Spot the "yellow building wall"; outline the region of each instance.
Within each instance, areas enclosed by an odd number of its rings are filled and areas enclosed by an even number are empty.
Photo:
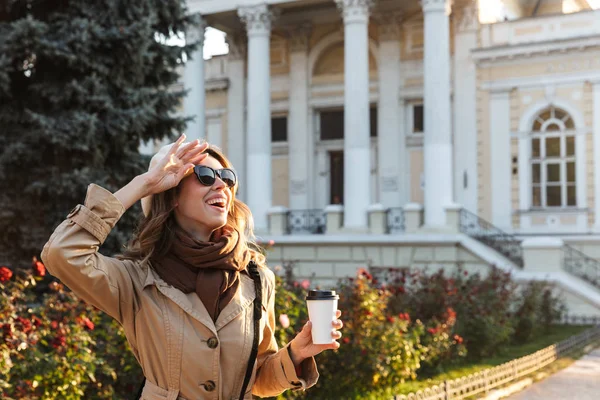
[[[275,206],[282,206],[289,207],[289,156],[272,156],[272,204]]]
[[[415,203],[424,204],[424,193],[421,187],[421,178],[424,172],[424,157],[422,149],[413,149],[409,150],[410,164],[410,202]]]

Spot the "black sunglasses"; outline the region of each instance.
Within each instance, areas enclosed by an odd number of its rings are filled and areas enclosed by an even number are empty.
[[[217,176],[231,189],[237,182],[237,177],[234,171],[230,168],[214,169],[210,167],[202,165],[198,165],[194,167],[194,172],[201,184],[208,186],[212,186],[215,182]]]

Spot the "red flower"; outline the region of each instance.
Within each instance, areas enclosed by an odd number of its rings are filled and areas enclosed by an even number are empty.
[[[2,266],[1,268],[0,266],[0,282],[5,282],[9,280],[13,275],[12,271],[7,267],[6,266]]]
[[[394,317],[392,316],[388,316],[387,319],[388,322],[393,323],[394,321]]]
[[[456,320],[456,313],[451,307],[447,308],[447,317],[448,323],[453,324]]]
[[[462,337],[456,334],[454,335],[454,339],[458,344],[462,344],[464,340]]]
[[[89,330],[93,330],[95,327],[94,323],[87,317],[83,317],[81,321],[83,326]]]
[[[310,281],[306,280],[303,280],[300,285],[304,290],[308,290],[310,287]]]
[[[350,339],[347,337],[343,337],[342,340],[343,343],[346,344],[350,343]]]
[[[52,321],[51,322],[51,327],[54,331],[55,330],[58,328],[58,322],[54,320]]]
[[[407,313],[401,313],[398,315],[399,319],[410,322],[411,318],[410,320],[410,315]]]
[[[365,269],[363,268],[359,268],[357,272],[357,273],[359,277],[361,276],[365,277],[369,281],[373,279],[372,275]]]
[[[46,269],[43,263],[39,261],[36,257],[33,257],[33,262],[32,264],[34,272],[35,275],[38,276],[42,277],[46,275]]]
[[[57,349],[65,345],[66,343],[66,337],[63,335],[58,335],[53,339],[51,343],[52,347],[56,348]]]
[[[468,272],[466,271],[464,271],[463,274],[464,276],[468,276]]]
[[[33,325],[36,327],[38,327],[42,325],[42,321],[39,317],[35,316],[32,317]]]
[[[397,293],[404,294],[406,292],[404,287],[402,286],[401,286],[397,288]]]
[[[428,328],[427,332],[433,335],[437,334],[438,332],[438,328]]]
[[[22,329],[23,333],[29,333],[32,329],[32,324],[30,320],[24,318],[19,316],[17,319],[18,322],[22,325]]]

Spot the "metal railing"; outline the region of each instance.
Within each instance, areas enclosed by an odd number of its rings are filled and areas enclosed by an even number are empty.
[[[387,227],[387,231],[392,234],[405,232],[405,220],[404,211],[402,207],[392,207],[387,210],[386,213]]]
[[[600,342],[600,327],[596,326],[570,338],[529,355],[477,373],[461,378],[445,381],[441,384],[406,395],[396,395],[393,400],[461,400],[479,394],[487,394],[490,390],[532,373],[542,368],[560,358],[578,351],[591,344]]]
[[[564,255],[563,264],[563,269],[568,272],[590,283],[600,289],[600,261],[589,256],[569,245],[565,244],[563,248]]]
[[[524,264],[523,257],[523,252],[521,246],[521,241],[515,236],[507,233],[496,227],[489,222],[462,208],[460,212],[460,228],[461,232],[473,238],[494,249],[509,259],[515,264],[522,268]]]
[[[324,210],[316,209],[311,210],[290,210],[287,214],[287,224],[288,234],[321,234],[325,233],[326,227],[326,215]]]

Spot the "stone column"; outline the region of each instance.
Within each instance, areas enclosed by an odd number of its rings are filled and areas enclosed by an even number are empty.
[[[436,228],[445,226],[445,206],[453,202],[452,183],[452,155],[450,93],[450,68],[448,0],[421,0],[424,17],[424,121],[425,128],[424,137],[424,169],[425,191],[424,195],[425,215],[425,227],[430,228]]]
[[[246,157],[245,104],[246,94],[245,73],[246,41],[245,37],[228,34],[226,38],[229,46],[228,62],[227,65],[228,70],[227,74],[229,81],[227,105],[227,128],[228,132],[227,137],[228,144],[227,145],[228,156],[236,171],[240,182],[237,195],[242,201],[246,201],[247,186],[246,171]]]
[[[191,55],[191,59],[187,59],[184,70],[184,87],[189,90],[183,101],[184,113],[186,117],[190,116],[196,118],[192,121],[188,122],[186,131],[187,141],[203,138],[205,137],[205,69],[203,56],[204,36],[206,25],[205,19],[197,15],[197,23],[190,27],[185,36],[187,42],[198,42],[198,47]]]
[[[379,30],[379,63],[378,68],[379,92],[378,115],[378,149],[379,195],[380,203],[386,208],[403,206],[408,200],[407,186],[405,180],[406,175],[403,168],[406,158],[406,143],[403,126],[403,111],[400,105],[398,94],[401,82],[400,45],[400,31],[401,15],[397,13],[386,14],[382,12],[375,15]]]
[[[478,202],[477,179],[477,151],[476,66],[471,56],[471,50],[477,47],[478,10],[476,1],[468,0],[466,4],[461,7],[453,6],[454,40],[454,93],[453,100],[455,105],[454,110],[454,139],[453,143],[454,159],[454,190],[456,201],[469,211],[476,213]]]
[[[309,139],[308,76],[308,42],[311,29],[309,25],[303,25],[290,29],[290,81],[288,127],[289,169],[289,187],[290,209],[294,210],[309,209],[308,191],[309,167],[309,154],[311,150]]]
[[[593,110],[592,114],[594,115],[593,128],[592,132],[593,136],[594,172],[594,232],[600,232],[600,81],[592,83],[593,97]],[[578,185],[585,184],[577,182]]]
[[[248,96],[247,107],[248,117],[247,122],[247,189],[246,193],[247,203],[253,214],[256,232],[267,232],[267,214],[272,202],[271,141],[270,80],[270,43],[271,23],[273,15],[265,3],[260,5],[238,8],[238,14],[246,26],[248,39]]]
[[[370,191],[370,127],[369,94],[369,68],[368,25],[370,8],[373,0],[335,0],[343,15],[344,23],[345,78],[344,91],[344,226],[346,230],[366,233],[368,229],[367,210],[371,200]]]
[[[490,117],[489,126],[490,133],[491,177],[489,184],[491,188],[492,223],[496,226],[504,230],[512,230],[511,182],[512,181],[511,172],[510,129],[510,92],[505,90],[503,91],[494,91],[490,94],[489,113]]]

